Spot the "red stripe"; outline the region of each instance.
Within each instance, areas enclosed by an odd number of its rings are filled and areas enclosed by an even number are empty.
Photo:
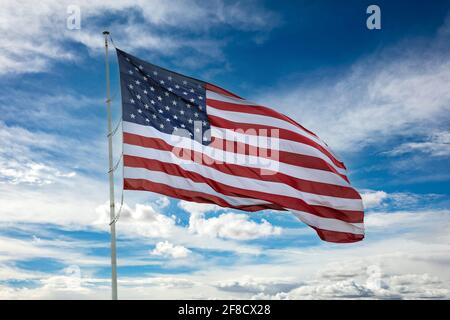
[[[259,106],[242,104],[235,104],[231,102],[220,101],[209,98],[207,98],[207,105],[221,110],[254,114],[267,116],[283,120],[292,124],[296,126],[300,129],[318,138],[316,134],[304,127],[294,120],[289,117],[274,110],[263,106]]]
[[[235,94],[227,90],[212,84],[208,83],[205,85],[205,89],[208,90],[221,94],[231,97],[235,98],[242,99],[242,98]]]
[[[216,191],[229,196],[236,196],[259,199],[267,201],[284,208],[289,208],[310,213],[321,217],[337,219],[352,223],[358,223],[363,221],[363,211],[342,210],[338,210],[326,207],[308,204],[303,200],[299,198],[245,189],[235,187],[224,184],[212,179],[206,178],[195,172],[186,170],[175,164],[163,162],[156,160],[124,155],[123,159],[125,167],[145,168],[151,171],[158,171],[168,173],[166,174],[187,178],[195,182],[203,183],[207,184]]]
[[[331,165],[321,158],[285,151],[278,150],[278,161],[284,163],[300,167],[320,170],[332,172],[346,180],[349,184],[350,182],[346,176],[340,173]],[[246,155],[256,155],[263,158],[271,159],[272,155],[274,151],[270,149],[252,146],[243,142],[231,141],[225,140],[217,137],[213,137],[209,146],[210,147],[222,150],[230,147],[230,143],[235,145],[229,149],[236,153]]]
[[[266,126],[268,125],[253,124],[239,123],[224,119],[216,116],[208,115],[208,119],[212,125],[225,129],[240,130],[249,130],[248,134],[252,134],[252,130],[258,131],[263,129],[270,130],[279,130],[279,138],[281,139],[293,141],[309,145],[317,149],[321,152],[325,154],[335,165],[343,169],[346,169],[344,165],[339,161],[327,150],[319,144],[311,139],[294,132],[284,129],[278,127]]]
[[[362,234],[356,234],[341,232],[326,230],[320,229],[316,227],[312,226],[310,226],[314,229],[315,229],[320,238],[325,241],[337,243],[351,243],[360,241],[364,239],[364,235]]]
[[[251,212],[269,209],[285,211],[286,210],[273,204],[261,205],[233,206],[220,197],[200,192],[176,188],[172,186],[143,179],[136,179],[124,178],[124,190],[134,190],[149,191],[184,200],[194,202],[215,204],[223,207],[227,207],[245,211],[249,211]]]
[[[192,150],[179,148],[176,149],[161,139],[150,138],[132,134],[124,133],[123,139],[124,143],[130,144],[153,149],[164,150],[170,152],[175,156],[185,160],[190,160],[197,163],[201,163],[202,165],[216,169],[227,174],[240,176],[264,181],[277,182],[281,182],[294,188],[300,191],[321,195],[352,199],[360,199],[360,195],[353,188],[318,182],[314,182],[306,180],[295,178],[281,172],[269,172],[272,174],[266,174],[262,175],[260,169],[228,163],[220,163],[206,155]]]

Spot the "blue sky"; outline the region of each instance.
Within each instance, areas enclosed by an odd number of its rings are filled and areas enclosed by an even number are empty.
[[[104,64],[102,32],[107,27],[118,47],[152,63],[220,85],[244,97],[284,112],[321,136],[346,162],[352,183],[361,192],[366,208],[366,239],[361,243],[342,245],[321,242],[314,232],[289,214],[268,211],[249,214],[213,206],[187,203],[148,193],[126,192],[122,216],[118,224],[119,298],[275,298],[279,299],[326,298],[450,298],[450,239],[448,233],[450,225],[450,115],[450,1],[284,1],[153,1],[44,1],[39,7],[27,0],[20,5],[8,0],[0,14],[0,30],[4,38],[0,52],[0,201],[0,298],[27,298],[109,298],[109,258],[107,157]],[[111,54],[111,72],[114,118],[120,118],[120,98],[116,58]],[[366,29],[366,7],[375,3],[381,8],[382,30]],[[81,13],[81,29],[71,30],[65,27],[70,4],[77,5]],[[117,158],[120,152],[120,136],[113,140]],[[116,185],[119,199],[121,182],[117,176]]]

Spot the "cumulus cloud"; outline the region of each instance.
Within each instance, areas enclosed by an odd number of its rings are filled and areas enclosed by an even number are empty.
[[[221,210],[223,210],[223,208],[214,204],[197,203],[182,200],[178,202],[178,206],[188,213],[196,213],[200,214],[202,213],[213,212]]]
[[[427,274],[415,274],[389,275],[378,272],[373,273],[369,268],[360,270],[360,273],[354,278],[335,281],[325,278],[321,278],[308,282],[297,288],[285,294],[286,299],[359,299],[363,298],[378,299],[447,299],[450,295],[450,291],[443,281],[437,277],[433,277]]]
[[[190,250],[184,247],[185,246],[175,245],[167,241],[163,241],[165,242],[158,242],[153,250],[150,251],[151,256],[152,255],[168,257],[177,258],[183,258],[187,257],[190,252]]]
[[[247,240],[281,234],[281,228],[273,226],[263,218],[261,224],[250,220],[247,214],[225,213],[221,214],[217,217],[205,218],[202,213],[191,213],[189,224],[189,231],[196,234],[209,236],[241,240]]]
[[[301,284],[296,280],[284,278],[274,278],[266,277],[258,278],[247,276],[245,276],[240,279],[235,280],[221,281],[217,282],[215,285],[219,290],[240,293],[248,293],[270,295],[274,295],[281,292],[287,292],[292,290]]]
[[[208,204],[180,201],[177,205],[190,214],[189,225],[189,232],[210,237],[216,237],[240,240],[247,240],[274,235],[278,235],[281,234],[281,228],[272,225],[264,219],[260,223],[250,220],[249,214],[223,213],[216,217],[205,218],[205,213],[210,212],[216,212],[225,209],[213,204]]]
[[[369,209],[375,207],[380,206],[383,201],[388,197],[387,193],[383,191],[367,191],[369,192],[365,192],[361,193],[361,195],[365,209]]]
[[[167,237],[175,231],[176,223],[173,217],[169,217],[159,212],[153,207],[150,205],[140,204],[136,204],[134,209],[130,208],[127,204],[123,204],[120,216],[121,229],[125,232],[132,234],[148,237],[156,238],[163,237]],[[95,224],[104,228],[108,225],[110,220],[109,213],[109,202],[95,208],[99,217]],[[120,208],[120,204],[116,204],[117,210]]]

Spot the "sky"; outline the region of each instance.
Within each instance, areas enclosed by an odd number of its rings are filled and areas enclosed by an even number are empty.
[[[154,64],[219,85],[243,97],[285,113],[319,135],[345,161],[352,184],[362,195],[365,207],[366,239],[353,245],[322,242],[312,230],[287,212],[264,211],[249,213],[202,204],[184,202],[151,193],[125,191],[121,217],[117,224],[119,299],[450,299],[450,78],[450,1],[225,1],[63,0],[23,1],[3,0],[0,15],[0,190],[0,299],[110,299],[110,276],[104,50],[102,31],[108,29],[117,47]],[[110,55],[113,121],[120,119],[120,96],[116,57],[113,50]],[[373,3],[381,8],[381,30],[368,30],[366,8]],[[80,12],[80,29],[67,25],[74,8]],[[114,139],[115,160],[119,158],[121,142],[119,134]],[[116,199],[121,199],[120,169],[116,178]]]

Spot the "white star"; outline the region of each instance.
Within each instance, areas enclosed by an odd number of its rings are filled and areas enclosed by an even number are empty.
[[[160,124],[160,128],[164,128],[164,125],[162,124]]]
[[[169,122],[171,121],[170,118],[167,118],[166,121]]]
[[[144,104],[145,109],[149,109],[149,106],[146,104]]]
[[[194,89],[191,88],[190,91],[192,93],[196,92],[194,90]]]
[[[182,110],[180,110],[180,114],[184,115],[184,111]]]
[[[142,65],[141,65],[139,65],[139,69],[141,69],[142,71],[143,67]]]
[[[149,101],[152,102],[150,103],[154,105],[155,103],[155,101],[154,100]]]
[[[135,102],[135,100],[134,99],[130,99],[130,101],[133,105]]]
[[[175,85],[175,88],[178,89],[181,87],[179,85]]]
[[[186,85],[187,83],[187,81],[183,80],[183,84]]]
[[[167,92],[165,92],[165,96],[169,96],[169,93]]]
[[[187,92],[183,92],[184,95],[188,95],[188,93]]]
[[[157,110],[160,112],[158,113],[163,113],[163,110],[161,109]]]
[[[193,121],[194,120],[190,119],[187,121],[191,124]]]
[[[180,125],[182,126],[180,127],[185,128],[185,125],[183,124]]]
[[[134,82],[138,85],[141,83],[139,82],[141,81],[137,80]]]
[[[164,108],[169,111],[171,109],[167,106]]]
[[[153,119],[156,119],[158,117],[154,114],[152,115]]]
[[[198,113],[197,112],[193,114],[195,115],[193,116],[198,117]]]
[[[199,105],[199,109],[202,110],[203,110],[202,106]]]
[[[150,87],[150,90],[153,91],[155,90],[154,87]]]
[[[162,80],[160,80],[160,83],[162,84],[166,83]]]
[[[173,105],[177,105],[177,103],[174,99],[172,102]]]
[[[170,76],[168,76],[168,80],[170,80],[171,82],[172,78],[171,76]]]
[[[146,94],[149,92],[146,90],[143,91],[145,95]]]
[[[129,116],[133,119],[136,117],[134,116],[136,115],[132,114]]]
[[[140,109],[137,110],[139,111],[137,112],[142,113],[142,110]]]
[[[162,97],[159,96],[156,98],[160,101],[162,101]]]
[[[133,74],[133,71],[131,70],[129,70],[129,74]]]
[[[192,97],[189,101],[193,103],[195,102],[195,101]]]
[[[157,71],[153,71],[153,75],[156,75],[154,76],[158,75],[158,72]]]
[[[131,84],[129,84],[129,88],[132,89],[133,89],[133,85]]]
[[[178,119],[178,118],[175,114],[173,117],[174,119]]]
[[[147,81],[147,77],[145,76],[143,76],[143,80],[146,81]]]
[[[203,97],[202,96],[198,96],[199,101],[200,100],[203,100]]]
[[[206,126],[207,125],[206,121],[203,121],[203,126]]]
[[[146,122],[150,122],[150,121],[147,117],[145,120]]]
[[[192,106],[190,104],[186,104],[186,107],[189,108]]]
[[[136,98],[140,100],[141,98],[141,96],[139,94],[135,97],[138,97]]]
[[[174,90],[170,87],[169,86],[168,91],[172,92]]]

